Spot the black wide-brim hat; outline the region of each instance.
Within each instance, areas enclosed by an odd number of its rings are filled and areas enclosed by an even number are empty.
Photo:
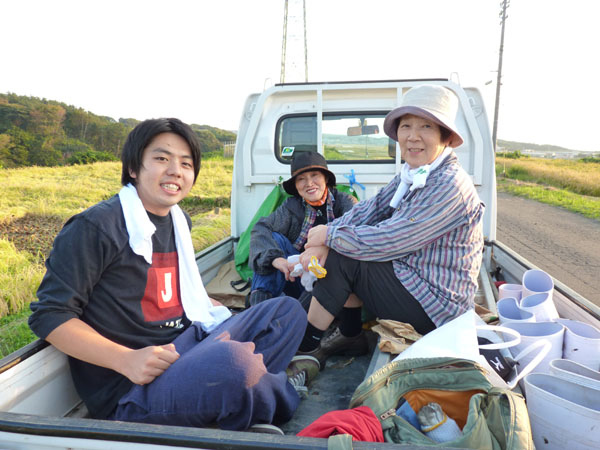
[[[325,158],[319,153],[311,151],[303,151],[305,152],[294,153],[291,164],[291,177],[283,183],[284,190],[291,195],[300,196],[295,185],[295,178],[302,173],[309,171],[318,170],[324,173],[327,179],[327,185],[333,188],[336,184],[336,177],[328,168]]]

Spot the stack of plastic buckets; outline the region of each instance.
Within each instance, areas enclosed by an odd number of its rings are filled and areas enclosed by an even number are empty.
[[[514,356],[537,340],[544,339],[551,343],[551,350],[522,382],[526,397],[534,442],[537,449],[600,449],[600,330],[593,326],[576,320],[560,319],[552,298],[554,287],[553,279],[542,270],[535,269],[524,272],[522,284],[506,284],[499,286],[498,316],[502,325],[515,330],[521,334],[521,343],[510,349]],[[529,355],[518,364],[526,366],[535,355]]]

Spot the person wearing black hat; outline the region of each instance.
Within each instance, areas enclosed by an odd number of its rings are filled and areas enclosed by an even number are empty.
[[[294,264],[288,263],[287,256],[302,253],[310,229],[314,226],[328,223],[341,216],[353,207],[357,200],[353,196],[335,189],[336,177],[328,168],[325,158],[317,152],[298,152],[293,155],[291,163],[291,177],[282,184],[285,191],[292,196],[271,214],[260,219],[255,225],[251,233],[249,264],[254,272],[249,303],[255,305],[269,298],[280,296],[283,292],[298,299],[305,291],[299,279],[290,275],[294,268]]]

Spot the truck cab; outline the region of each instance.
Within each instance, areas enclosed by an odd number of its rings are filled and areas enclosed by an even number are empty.
[[[405,92],[412,87],[423,84],[434,84],[446,87],[455,93],[460,101],[456,123],[465,142],[454,150],[462,166],[472,178],[481,199],[485,203],[484,234],[487,240],[495,240],[496,221],[495,174],[493,146],[491,140],[489,123],[481,94],[476,88],[463,88],[450,80],[440,79],[416,80],[292,84],[276,85],[260,94],[250,95],[246,101],[240,121],[235,153],[232,187],[232,208],[231,231],[233,236],[239,236],[248,226],[255,212],[279,180],[289,178],[291,155],[299,151],[317,151],[325,156],[330,170],[336,175],[338,184],[351,184],[360,200],[371,197],[399,172],[402,162],[398,144],[386,136],[383,130],[383,122],[387,113],[398,106]]]

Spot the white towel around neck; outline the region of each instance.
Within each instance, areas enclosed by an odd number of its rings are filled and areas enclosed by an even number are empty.
[[[432,163],[424,165],[414,169],[411,169],[407,163],[403,164],[401,172],[401,181],[390,203],[391,208],[398,208],[408,190],[412,191],[423,188],[426,184],[427,178],[430,172],[439,166],[452,151],[450,148],[446,147],[444,150]]]
[[[202,329],[209,332],[232,315],[229,309],[223,306],[216,306],[212,305],[202,281],[196,263],[189,227],[183,211],[178,205],[174,205],[170,211],[174,227],[175,240],[178,256],[180,289],[182,306],[188,319],[192,321],[200,322]],[[136,189],[131,183],[121,189],[119,196],[129,237],[129,243],[133,252],[143,257],[148,263],[152,265],[152,236],[156,229],[150,220]]]

